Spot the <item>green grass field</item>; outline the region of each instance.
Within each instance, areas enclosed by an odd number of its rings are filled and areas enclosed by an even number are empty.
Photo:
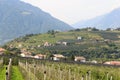
[[[24,80],[24,79],[18,67],[19,66],[12,66],[12,69],[11,80]]]
[[[0,70],[0,80],[5,80],[6,68],[6,66],[4,66],[2,67],[1,65]]]

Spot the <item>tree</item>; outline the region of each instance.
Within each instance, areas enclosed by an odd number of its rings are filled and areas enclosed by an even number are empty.
[[[70,60],[74,61],[75,57],[73,54],[70,56]]]
[[[92,27],[92,31],[99,31],[99,29],[98,29],[94,27],[93,29]]]
[[[75,29],[75,31],[82,31],[79,29]]]
[[[106,31],[111,31],[112,29],[111,28],[107,28]]]
[[[115,29],[119,31],[120,31],[120,27],[119,27],[117,28]]]
[[[53,30],[50,30],[46,33],[53,35],[51,36],[55,37],[55,35],[57,32]]]

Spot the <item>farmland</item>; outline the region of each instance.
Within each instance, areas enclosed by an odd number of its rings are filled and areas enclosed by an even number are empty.
[[[12,65],[11,70],[11,75],[10,79],[13,80],[120,80],[120,76],[119,76],[120,74],[119,69],[120,71],[120,67],[110,66],[99,65],[85,64],[79,63],[81,64],[77,64],[73,62],[71,63],[60,62],[44,60],[39,60],[28,58],[18,58],[19,60],[19,65]],[[6,66],[4,66],[2,67],[4,68],[0,67],[0,80],[4,80],[6,76],[5,77],[6,70]]]
[[[38,80],[42,80],[40,79],[45,80],[82,80],[83,77],[83,79],[92,80],[99,80],[97,79],[104,80],[118,80],[120,79],[119,75],[120,73],[116,71],[120,70],[120,68],[118,67],[116,68],[112,66],[110,67],[101,66],[89,65],[77,64],[71,63],[71,64],[59,62],[44,61],[34,60],[33,59],[30,63],[29,61],[30,61],[28,58],[28,61],[26,60],[27,62],[27,66],[25,61],[25,64],[23,61],[22,65],[23,67],[23,65],[26,66],[26,70],[27,69],[35,74],[35,79]],[[32,62],[34,63],[31,64],[31,62]]]
[[[13,57],[12,60],[11,73],[11,77],[9,77],[13,80],[61,80],[120,80],[119,74],[120,75],[119,69],[120,71],[120,67],[112,66],[105,66],[101,64],[103,63],[107,61],[119,61],[120,59],[120,42],[119,38],[120,32],[114,31],[70,31],[68,32],[60,32],[54,33],[54,35],[49,33],[43,34],[30,34],[23,37],[18,38],[10,42],[9,42],[2,47],[8,51],[5,51],[5,55],[10,56],[20,56],[18,57]],[[47,55],[46,59],[42,60],[31,58],[25,57],[27,58],[21,58],[20,55],[23,49],[27,52],[30,52],[33,57],[37,54],[43,54]],[[87,62],[94,60],[97,60],[100,64],[96,64],[82,63],[77,64],[77,62],[70,62],[73,61],[73,56],[81,56],[85,57]],[[60,54],[64,55],[66,59],[63,61],[50,61],[51,57],[50,56],[54,54]],[[6,73],[5,67],[8,60],[3,60],[4,68],[0,68],[2,77],[5,77],[5,71]],[[59,42],[66,42],[69,44],[59,44]],[[50,44],[50,46],[46,46],[44,45],[46,42]],[[77,37],[81,37],[80,41]]]
[[[64,40],[75,40],[78,36],[79,38],[79,36],[83,38],[83,40],[87,41],[92,40],[97,40],[95,39],[102,40],[107,39],[115,41],[119,41],[119,38],[120,32],[110,31],[71,31],[67,32],[60,32],[53,34],[56,36],[54,36],[50,34],[44,33],[46,34],[33,34],[27,35],[23,37],[18,38],[8,43],[8,45],[13,43],[15,43],[11,46],[18,47],[19,43],[20,45],[21,43],[22,47],[33,46],[43,45],[43,43],[47,41],[48,42],[52,44],[56,43],[57,41]]]
[[[76,56],[79,55],[83,55],[87,58],[89,59],[93,56],[96,58],[102,58],[98,56],[98,55],[102,53],[108,56],[104,58],[109,58],[114,57],[110,55],[115,55],[115,59],[119,59],[119,51],[120,47],[119,42],[120,44],[119,37],[120,32],[118,31],[69,31],[67,32],[57,32],[53,34],[48,33],[42,34],[30,34],[23,37],[18,38],[10,42],[9,42],[2,47],[4,47],[10,51],[15,49],[15,48],[19,50],[25,49],[32,53],[37,54],[41,53],[44,54],[54,54],[54,53],[66,55],[70,56],[72,55]],[[63,45],[57,45],[57,42],[67,42],[67,46]],[[44,45],[47,41],[49,45],[50,43],[50,46],[44,47]],[[79,37],[81,37],[81,40],[76,39]],[[13,54],[15,54],[15,51],[13,51]],[[96,56],[93,55],[94,54],[95,52]],[[84,55],[85,54],[87,54],[89,55]],[[117,54],[112,54],[115,53]],[[75,52],[77,53],[74,53]],[[89,54],[90,53],[90,56]]]
[[[118,2],[120,0],[116,0],[110,1],[108,0],[99,2],[94,0],[93,1],[87,0],[89,1],[81,0],[68,1],[66,0],[60,0],[54,3],[47,0],[40,0],[34,3],[34,1],[30,0],[0,0],[0,40],[0,80],[120,80],[120,20],[119,18],[120,14],[120,10]],[[106,5],[107,1],[110,3]],[[94,19],[90,19],[91,16]],[[78,23],[77,20],[81,20]],[[63,1],[62,5],[61,1]],[[117,3],[115,7],[115,3]],[[46,7],[49,6],[49,8]],[[109,11],[112,10],[114,11]]]
[[[22,52],[20,51],[24,49],[25,49],[30,52],[30,53],[34,55],[39,54],[44,54],[48,56],[52,54],[61,54],[65,56],[70,58],[72,56],[83,56],[89,60],[95,60],[97,59],[106,61],[107,60],[119,60],[120,50],[120,42],[119,38],[120,32],[118,31],[70,31],[66,32],[57,32],[53,34],[49,33],[41,34],[30,34],[23,37],[18,38],[10,42],[9,42],[3,46],[5,48],[13,54],[19,55],[18,53]],[[46,41],[48,44],[48,46],[45,46]],[[66,42],[67,43],[66,45],[62,44],[62,43]],[[78,38],[79,37],[82,39],[78,40]]]

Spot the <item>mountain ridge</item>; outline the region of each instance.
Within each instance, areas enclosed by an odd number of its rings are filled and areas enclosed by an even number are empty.
[[[53,17],[49,14],[45,12],[44,12],[40,9],[37,7],[35,7],[29,4],[19,0],[0,0],[0,18],[1,16],[0,23],[0,43],[5,43],[5,42],[18,37],[21,36],[28,34],[30,34],[45,33],[49,30],[53,30],[66,31],[74,28],[72,28],[72,27],[64,22],[57,19]]]
[[[78,23],[73,24],[73,27],[78,28],[92,27],[95,27],[101,29],[114,28],[120,27],[120,18],[119,20],[120,12],[120,8],[117,8],[108,13],[100,16],[98,16],[94,18],[82,21],[76,22]]]

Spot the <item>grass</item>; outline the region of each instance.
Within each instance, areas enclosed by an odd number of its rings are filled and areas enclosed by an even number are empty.
[[[11,80],[24,80],[24,79],[20,71],[19,70],[18,66],[12,66],[12,71]]]
[[[0,80],[5,80],[5,75],[6,71],[5,66],[1,67],[0,68]]]

